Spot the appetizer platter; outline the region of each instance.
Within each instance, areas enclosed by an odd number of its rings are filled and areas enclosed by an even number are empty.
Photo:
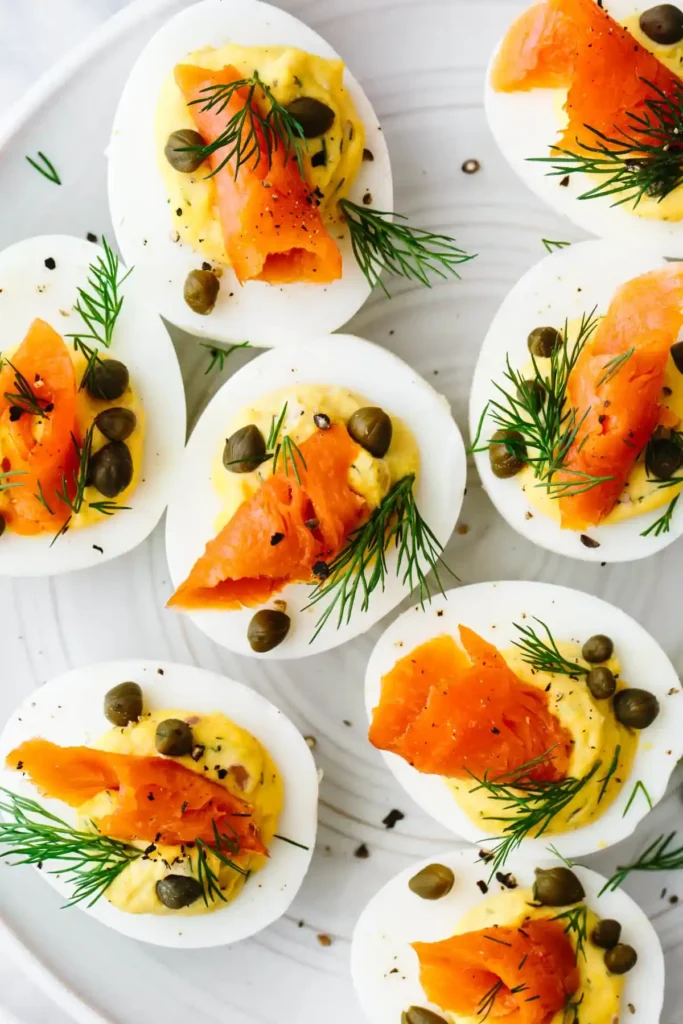
[[[328,1023],[458,1024],[515,1018],[522,1024],[676,1024],[683,993],[678,759],[683,755],[678,607],[682,466],[680,192],[678,129],[683,7],[608,0],[479,0],[478,5],[286,0],[143,0],[131,4],[42,80],[0,126],[0,186],[8,198],[0,227],[0,523],[0,602],[4,685],[0,689],[0,988],[14,961],[77,1021],[135,1024],[143,1017],[245,1024]]]

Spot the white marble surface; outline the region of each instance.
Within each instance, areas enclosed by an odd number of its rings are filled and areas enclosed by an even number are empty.
[[[71,47],[77,44],[102,22],[126,5],[127,0],[0,0],[0,94],[3,98],[0,117],[21,98],[27,88]],[[27,977],[10,956],[0,938],[0,1024],[66,1024],[70,1020]]]

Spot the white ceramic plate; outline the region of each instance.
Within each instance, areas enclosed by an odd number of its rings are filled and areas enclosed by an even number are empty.
[[[167,520],[167,554],[173,582],[177,587],[184,581],[209,540],[215,536],[215,522],[222,504],[209,479],[215,458],[225,436],[227,424],[247,405],[272,391],[293,384],[314,384],[345,388],[362,395],[391,414],[399,416],[415,438],[421,459],[416,491],[416,504],[440,543],[445,545],[454,529],[462,502],[466,481],[466,460],[462,437],[452,419],[448,402],[404,363],[390,353],[352,335],[336,335],[332,338],[317,337],[286,350],[280,349],[260,356],[228,381],[207,408],[189,440],[170,505]],[[408,595],[397,572],[398,553],[394,548],[387,556],[387,584],[383,591],[379,589],[371,596],[368,611],[362,612],[357,603],[350,621],[337,629],[335,616],[312,638],[326,602],[307,608],[312,589],[304,584],[290,585],[277,596],[286,600],[292,626],[285,641],[266,655],[274,659],[306,657],[336,647],[371,627]],[[215,641],[240,654],[254,655],[247,639],[247,628],[255,610],[246,608],[238,611],[203,611],[190,614],[194,622]]]
[[[660,714],[650,728],[642,732],[632,770],[619,795],[604,815],[586,826],[556,836],[525,840],[522,853],[529,858],[541,857],[551,840],[562,855],[570,859],[607,848],[630,835],[649,810],[645,799],[634,799],[627,814],[625,810],[637,779],[643,782],[654,804],[664,796],[670,774],[683,752],[683,695],[675,668],[655,641],[635,621],[614,606],[583,593],[544,583],[512,581],[478,584],[451,591],[435,600],[424,616],[412,607],[390,625],[374,649],[366,671],[366,706],[369,716],[379,701],[382,676],[415,647],[443,633],[452,634],[458,643],[458,625],[468,626],[503,652],[521,637],[514,623],[535,625],[533,618],[541,618],[557,641],[573,641],[580,645],[597,632],[612,637],[622,668],[622,677],[629,685],[653,691],[660,703]],[[466,816],[443,778],[419,773],[398,755],[382,752],[387,764],[401,785],[424,809],[463,840],[480,843],[493,833],[478,829]]]
[[[135,681],[142,687],[145,711],[175,708],[203,714],[219,711],[262,742],[280,772],[284,787],[284,804],[277,828],[278,834],[293,838],[307,850],[273,839],[268,862],[230,905],[207,915],[178,917],[128,914],[101,898],[92,907],[81,905],[92,918],[131,938],[162,946],[190,949],[224,945],[251,936],[285,913],[303,880],[311,859],[316,836],[318,784],[315,765],[306,743],[291,722],[278,709],[248,687],[217,674],[186,665],[133,660],[101,663],[70,671],[50,681],[26,698],[7,724],[0,738],[0,786],[33,800],[73,826],[78,819],[75,812],[59,801],[42,799],[20,773],[4,769],[6,755],[26,740],[37,737],[65,746],[90,745],[110,728],[102,712],[105,692],[124,681]],[[47,863],[41,877],[52,885],[64,900],[72,895],[72,886],[54,872],[61,865]],[[79,913],[72,908],[64,913]]]
[[[139,1024],[142,1018],[182,1024],[199,1016],[209,1024],[281,1024],[285,1009],[293,1024],[318,1024],[323,1005],[327,1024],[359,1024],[362,1012],[353,993],[348,966],[351,932],[364,905],[389,877],[417,859],[437,855],[455,840],[409,800],[368,740],[362,681],[368,657],[382,630],[381,624],[337,650],[295,662],[248,660],[216,645],[184,617],[163,610],[172,588],[165,559],[163,528],[158,527],[135,552],[90,570],[47,580],[0,580],[1,670],[0,723],[42,680],[101,659],[154,658],[198,665],[247,683],[276,703],[304,734],[316,738],[315,761],[323,770],[318,841],[311,868],[288,914],[257,936],[226,950],[183,951],[146,947],[105,928],[85,915],[60,912],[61,898],[35,873],[0,867],[0,974],[6,980],[1,997],[25,1024],[52,1019],[58,1010],[36,1008],[36,986],[44,987],[70,1015],[87,1024]],[[392,156],[398,207],[417,223],[449,233],[479,258],[462,268],[462,280],[436,281],[431,290],[397,282],[391,302],[375,293],[347,329],[389,348],[448,397],[461,430],[466,428],[469,390],[479,347],[495,310],[522,272],[544,254],[541,238],[574,239],[580,236],[516,179],[492,140],[480,103],[484,69],[503,27],[524,4],[518,0],[485,0],[427,4],[420,0],[279,0],[282,6],[311,25],[350,63],[382,120]],[[132,5],[35,88],[0,132],[0,190],[6,201],[0,222],[0,247],[39,233],[113,234],[107,211],[105,150],[122,85],[146,42],[168,16],[185,6],[184,0],[143,0]],[[532,545],[505,524],[472,472],[459,523],[445,555],[464,583],[500,579],[539,579],[574,586],[618,603],[652,633],[683,671],[678,547],[632,566],[572,562]],[[667,895],[682,894],[680,872],[659,877],[633,876],[626,885],[655,923],[668,954],[666,1024],[683,1024],[683,914]],[[208,353],[174,332],[187,392],[191,425],[221,382],[252,355],[236,353],[222,375],[204,376]],[[662,832],[679,828],[680,802],[673,789],[633,838],[590,862],[607,876]],[[40,150],[56,162],[64,183],[58,190],[25,164],[24,155]],[[19,995],[13,953],[29,976],[25,995]],[[394,807],[407,815],[391,831],[381,822]],[[462,162],[477,158],[482,169],[474,175],[460,173]],[[41,27],[53,42],[53,8]],[[13,5],[13,18],[23,17],[25,4]],[[332,946],[320,945],[317,934],[329,935]],[[353,856],[365,843],[369,858]],[[38,75],[43,64],[37,56],[31,66]]]

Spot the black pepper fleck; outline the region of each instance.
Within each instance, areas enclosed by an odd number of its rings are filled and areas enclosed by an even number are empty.
[[[393,809],[386,816],[382,821],[382,823],[388,830],[393,829],[396,823],[404,819],[405,815],[399,810]]]

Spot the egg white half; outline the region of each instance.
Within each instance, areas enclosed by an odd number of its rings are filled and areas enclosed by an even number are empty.
[[[428,1002],[419,980],[419,961],[410,944],[417,941],[433,942],[452,937],[458,921],[484,898],[477,885],[478,881],[488,882],[490,870],[471,847],[447,852],[411,866],[393,878],[370,900],[357,923],[352,940],[351,967],[354,986],[362,1007],[372,1024],[398,1024],[404,1011],[414,1004],[444,1015],[439,1006]],[[619,1020],[610,1024],[658,1024],[663,1003],[664,987],[664,957],[659,939],[647,916],[622,889],[598,895],[606,879],[585,867],[574,866],[573,870],[584,887],[587,905],[602,918],[617,919],[622,925],[623,941],[637,949],[637,964],[625,977]],[[408,881],[419,871],[433,862],[452,868],[456,882],[448,895],[436,901],[423,900],[409,889]],[[560,863],[544,854],[531,861],[518,857],[510,860],[508,867],[521,887],[533,885],[535,867],[549,868]]]
[[[284,804],[277,831],[305,846],[307,851],[274,838],[268,863],[231,904],[210,914],[182,917],[129,914],[101,898],[92,908],[79,904],[90,916],[132,938],[162,946],[196,948],[222,945],[242,940],[266,927],[287,911],[308,870],[316,838],[318,785],[317,771],[310,751],[298,730],[282,712],[250,687],[197,667],[161,661],[131,660],[90,665],[60,675],[30,694],[10,719],[0,737],[0,786],[35,800],[72,825],[76,819],[76,812],[61,802],[37,796],[35,788],[17,772],[4,769],[5,755],[23,741],[38,736],[62,745],[90,745],[111,727],[103,715],[104,694],[122,681],[135,681],[142,687],[145,711],[176,707],[203,714],[219,711],[253,734],[269,752],[284,782]],[[71,887],[50,870],[59,864],[46,865],[41,876],[64,896],[71,896]]]
[[[417,442],[420,459],[416,490],[417,507],[443,546],[454,529],[462,503],[466,480],[466,461],[462,436],[453,420],[447,400],[395,355],[361,338],[346,334],[302,342],[294,349],[278,349],[259,356],[232,376],[221,388],[202,415],[189,440],[169,506],[166,531],[166,549],[172,581],[175,587],[184,581],[209,539],[215,535],[215,521],[222,505],[211,481],[212,462],[230,421],[240,409],[272,391],[295,384],[314,384],[345,388],[365,396],[372,403],[401,418]],[[311,586],[293,583],[275,597],[285,600],[292,623],[287,639],[272,651],[256,656],[247,640],[247,626],[255,610],[189,612],[194,623],[213,640],[236,653],[267,658],[299,658],[331,649],[361,634],[390,611],[408,594],[396,574],[396,549],[387,554],[388,569],[386,590],[373,592],[367,613],[356,607],[349,623],[335,629],[337,619],[331,618],[314,641],[310,642],[325,602],[303,611],[311,595]]]
[[[343,278],[328,285],[298,284],[275,286],[253,280],[240,287],[231,269],[224,272],[216,306],[208,317],[194,313],[183,300],[183,286],[187,273],[202,262],[189,246],[172,240],[172,224],[155,148],[155,111],[162,84],[176,63],[183,61],[191,51],[210,45],[217,47],[229,42],[257,46],[293,46],[329,59],[339,58],[330,45],[311,29],[289,13],[258,0],[202,0],[173,17],[150,41],[131,72],[116,113],[110,145],[108,181],[110,210],[119,246],[127,261],[137,266],[153,305],[172,323],[194,335],[229,343],[246,339],[257,347],[271,347],[336,330],[353,316],[369,296],[371,290],[354,257],[347,231],[339,244],[343,259]],[[367,96],[347,68],[343,79],[366,131],[366,147],[373,151],[374,161],[363,162],[349,197],[357,203],[368,190],[377,210],[393,209],[392,177],[388,151],[379,123]]]
[[[495,91],[491,85],[491,73],[501,44],[494,52],[486,74],[485,109],[490,128],[505,158],[524,183],[540,198],[591,235],[640,246],[650,246],[671,257],[678,257],[683,239],[683,222],[669,222],[646,219],[629,212],[628,207],[611,205],[621,197],[600,197],[582,201],[578,197],[604,179],[580,173],[572,173],[566,186],[559,185],[564,175],[550,175],[552,164],[530,162],[529,157],[551,157],[550,146],[557,141],[560,129],[559,113],[566,97],[566,90],[540,89],[508,93]],[[618,22],[652,7],[652,3],[635,3],[631,0],[603,0],[602,5]]]
[[[628,280],[665,265],[665,261],[651,250],[621,247],[612,242],[591,241],[571,245],[546,257],[530,269],[511,290],[496,314],[481,348],[470,392],[470,430],[473,440],[486,403],[497,396],[495,381],[509,390],[510,384],[504,377],[506,355],[514,369],[522,369],[530,360],[527,343],[528,333],[537,326],[547,325],[562,329],[564,324],[591,312],[595,306],[598,315],[605,314],[617,288]],[[484,487],[499,512],[516,531],[539,546],[571,558],[596,562],[625,562],[647,557],[667,547],[683,533],[683,505],[674,511],[669,532],[642,538],[641,533],[662,515],[666,506],[617,523],[587,528],[585,532],[600,547],[586,547],[581,540],[581,532],[566,529],[531,505],[520,485],[519,478],[499,479],[492,472],[487,450],[475,453],[475,462]],[[480,442],[482,448],[497,428],[489,413],[484,422]]]
[[[447,592],[447,601],[438,596],[423,615],[418,606],[408,610],[389,626],[374,648],[366,671],[365,700],[369,718],[379,702],[382,676],[415,647],[439,635],[449,633],[459,642],[458,625],[468,626],[503,652],[520,636],[513,623],[533,622],[534,615],[547,624],[556,640],[581,644],[596,632],[611,636],[622,668],[621,677],[632,687],[641,687],[657,695],[661,711],[652,726],[642,731],[630,774],[618,796],[599,819],[568,832],[548,837],[524,839],[521,849],[526,858],[542,857],[550,840],[564,857],[572,858],[605,849],[630,835],[650,810],[645,798],[634,800],[627,814],[625,810],[637,779],[643,782],[654,805],[664,796],[670,774],[683,753],[683,695],[676,670],[654,639],[634,620],[614,606],[583,592],[539,582],[510,581],[474,584]],[[394,777],[422,809],[457,836],[485,847],[494,846],[493,831],[483,831],[471,822],[442,777],[420,773],[396,754],[381,752]]]
[[[142,403],[145,415],[144,457],[138,483],[130,499],[130,510],[121,511],[91,526],[67,532],[52,545],[54,534],[23,537],[6,530],[0,541],[0,576],[48,576],[97,565],[123,554],[141,543],[156,525],[166,506],[173,472],[182,452],[185,439],[186,414],[184,388],[175,350],[162,321],[150,305],[144,286],[135,268],[120,290],[124,298],[110,350],[97,346],[104,356],[124,361],[130,372],[131,382]],[[35,317],[47,321],[71,345],[68,335],[84,330],[83,320],[74,309],[79,287],[87,287],[88,267],[104,252],[99,246],[72,236],[37,236],[18,243],[0,252],[0,320],[2,324],[1,346],[6,350],[21,343]],[[55,270],[46,269],[45,260],[51,257],[56,263]]]

